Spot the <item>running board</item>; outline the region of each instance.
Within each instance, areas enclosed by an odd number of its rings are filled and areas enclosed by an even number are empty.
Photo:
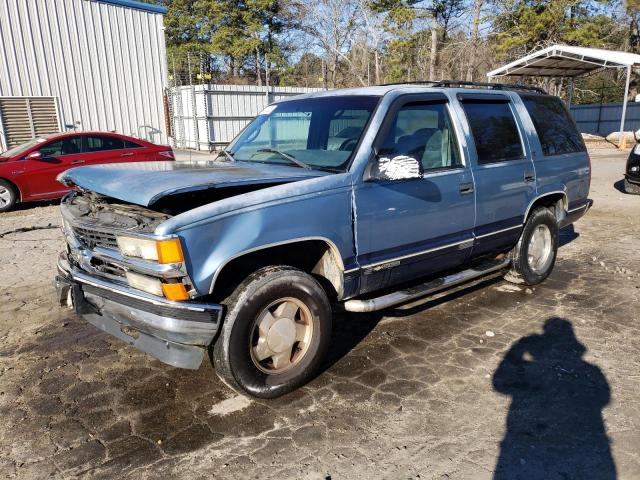
[[[384,309],[412,301],[451,287],[461,284],[507,267],[510,262],[510,258],[506,258],[483,263],[474,268],[469,269],[424,283],[408,288],[390,293],[380,297],[365,300],[355,299],[349,300],[344,303],[344,310],[351,312],[357,312],[362,313],[375,311]]]

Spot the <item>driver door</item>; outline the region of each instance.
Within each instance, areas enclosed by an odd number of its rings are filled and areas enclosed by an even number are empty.
[[[37,149],[43,156],[39,159],[26,159],[19,161],[20,167],[20,174],[24,179],[23,183],[27,188],[26,195],[33,198],[48,198],[62,195],[70,189],[56,181],[56,177],[65,170],[76,166],[80,166],[84,163],[81,148],[81,140],[79,136],[73,136],[54,140],[43,144]]]
[[[422,178],[395,181],[368,179],[355,187],[355,214],[358,262],[360,266],[361,294],[459,266],[468,258],[473,244],[473,231],[475,220],[475,198],[472,178],[469,167],[464,162],[449,110],[447,97],[441,94],[403,96],[392,106],[376,142],[377,157],[374,162],[383,157],[407,156],[416,159],[421,166]]]

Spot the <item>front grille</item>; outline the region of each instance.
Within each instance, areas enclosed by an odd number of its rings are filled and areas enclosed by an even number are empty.
[[[73,226],[73,232],[78,241],[79,241],[85,249],[93,249],[96,247],[102,247],[106,248],[117,249],[118,247],[115,234],[108,232],[91,229],[77,226]]]

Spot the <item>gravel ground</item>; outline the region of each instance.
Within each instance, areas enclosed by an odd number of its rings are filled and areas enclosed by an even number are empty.
[[[593,210],[573,228],[561,232],[561,248],[554,273],[543,285],[527,290],[494,278],[446,297],[376,314],[338,316],[333,347],[323,373],[306,387],[274,402],[241,398],[222,385],[207,362],[197,371],[180,370],[164,365],[107,336],[54,303],[52,283],[57,252],[62,246],[56,204],[30,205],[0,217],[0,418],[0,473],[8,478],[83,477],[112,478],[352,478],[559,479],[640,478],[640,363],[638,299],[640,295],[640,198],[619,192],[625,155],[610,150],[593,152]]]

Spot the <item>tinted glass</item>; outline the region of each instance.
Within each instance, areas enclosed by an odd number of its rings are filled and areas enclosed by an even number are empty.
[[[484,164],[503,161],[520,159],[524,157],[521,141],[513,114],[508,103],[473,102],[465,101],[463,105],[474,138],[479,164]]]
[[[461,162],[454,131],[445,104],[421,103],[406,104],[398,111],[391,128],[380,150],[380,156],[394,156],[405,155],[411,157],[422,163],[423,171],[461,166]]]
[[[124,147],[127,148],[142,148],[142,145],[136,143],[128,140],[124,140]]]
[[[236,160],[295,166],[285,155],[303,162],[313,168],[340,171],[346,170],[353,152],[380,97],[362,96],[335,96],[285,101],[268,107],[250,123],[228,147],[228,151],[233,154]]]
[[[584,143],[580,134],[577,130],[574,122],[561,100],[556,97],[544,96],[523,95],[522,100],[533,122],[541,144],[544,156],[547,156],[585,151]]]
[[[122,139],[116,137],[104,136],[86,136],[85,138],[86,152],[89,153],[101,151],[120,149],[124,149],[124,143]]]
[[[42,154],[43,157],[53,157],[65,155],[81,153],[81,141],[79,137],[70,137],[47,143],[38,149]]]

